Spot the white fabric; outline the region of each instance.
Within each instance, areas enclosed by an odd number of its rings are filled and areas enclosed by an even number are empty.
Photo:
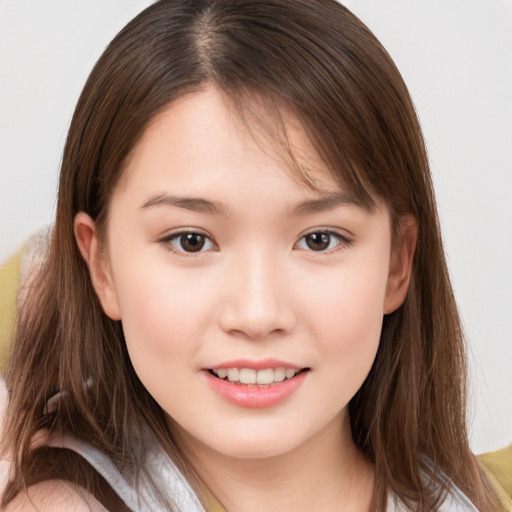
[[[436,511],[437,512],[478,512],[478,509],[473,504],[456,486],[452,486],[451,491],[446,497],[444,501]],[[388,498],[387,512],[411,512],[411,509],[407,508],[402,502],[395,500],[394,496],[390,495]]]
[[[77,453],[87,460],[108,483],[117,494],[133,512],[153,512],[160,509],[161,505],[151,494],[151,490],[141,482],[137,493],[129,477],[124,476],[105,454],[87,443],[71,435],[51,437],[47,446],[58,448],[67,448]],[[164,451],[155,446],[152,452],[147,454],[147,459],[149,463],[148,469],[153,479],[160,489],[165,489],[166,494],[175,508],[177,512],[206,512],[195,494],[180,472]]]
[[[152,512],[159,509],[159,505],[150,494],[150,490],[142,484],[138,494],[128,479],[122,475],[110,459],[103,453],[81,440],[70,435],[66,436],[52,439],[49,444],[50,446],[70,449],[84,457],[105,479],[127,506],[135,512]],[[168,456],[155,443],[151,452],[147,457],[150,462],[149,471],[160,489],[165,489],[168,496],[179,512],[205,512],[197,497],[178,469]],[[470,501],[455,485],[451,484],[450,491],[437,512],[479,512]],[[388,512],[409,512],[409,509],[391,494],[388,499]],[[448,481],[447,477],[441,473],[442,480]]]

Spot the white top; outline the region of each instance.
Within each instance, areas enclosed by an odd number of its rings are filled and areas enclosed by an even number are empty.
[[[66,434],[65,436],[51,437],[47,446],[58,448],[65,448],[73,451],[82,456],[107,482],[116,493],[133,512],[154,512],[160,509],[161,505],[152,495],[150,487],[141,481],[136,491],[134,483],[129,477],[123,475],[108,456],[88,443],[78,438]],[[177,512],[206,512],[189,484],[173,462],[158,445],[154,442],[152,452],[147,454],[148,465],[147,469],[158,488],[165,489],[168,498],[174,506]]]
[[[69,449],[80,455],[89,462],[133,512],[153,512],[162,506],[152,495],[150,487],[141,482],[137,491],[130,478],[122,474],[107,455],[85,442],[71,435],[50,438],[48,446]],[[155,442],[151,451],[147,454],[148,470],[155,484],[161,489],[166,489],[167,496],[178,512],[206,512],[189,484],[173,462]],[[437,512],[478,512],[475,506],[455,485],[451,484],[450,491]],[[390,495],[387,508],[389,512],[406,512],[410,510],[403,504]],[[448,481],[446,476],[440,472],[441,479]]]

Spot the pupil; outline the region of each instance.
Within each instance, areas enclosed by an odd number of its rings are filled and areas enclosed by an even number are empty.
[[[203,247],[205,243],[205,238],[203,235],[195,233],[189,233],[182,236],[181,245],[184,250],[188,252],[195,252],[200,251]]]
[[[306,243],[309,248],[316,251],[325,250],[329,246],[330,240],[330,235],[325,233],[312,233],[306,236]]]

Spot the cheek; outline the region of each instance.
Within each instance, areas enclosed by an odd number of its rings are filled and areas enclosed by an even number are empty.
[[[188,402],[184,397],[191,393],[189,375],[197,370],[193,363],[201,347],[201,335],[205,319],[210,308],[209,302],[201,291],[192,287],[183,272],[175,274],[170,272],[166,266],[156,266],[153,262],[153,267],[140,268],[135,272],[119,274],[118,294],[122,317],[122,324],[128,352],[134,369],[141,381],[158,403],[168,410],[175,410]]]
[[[343,364],[345,375],[363,372],[365,377],[370,368],[378,348],[382,326],[384,300],[387,274],[384,266],[353,268],[350,272],[342,272],[329,282],[329,286],[315,287],[309,286],[304,310],[310,320],[309,326],[322,354],[337,364]]]
[[[207,280],[196,280],[193,287],[187,272],[171,271],[168,265],[142,264],[140,259],[131,268],[131,272],[121,270],[117,278],[118,285],[117,290],[122,318],[123,329],[130,354],[139,359],[143,357],[159,361],[170,359],[179,354],[192,351],[199,341],[199,334],[211,308],[210,287]]]

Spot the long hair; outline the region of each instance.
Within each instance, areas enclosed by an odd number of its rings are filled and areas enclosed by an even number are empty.
[[[73,219],[82,210],[93,218],[101,236],[108,221],[109,201],[131,151],[152,119],[175,99],[213,84],[223,92],[242,117],[251,98],[258,97],[270,106],[284,103],[297,116],[316,150],[337,179],[369,208],[380,199],[388,206],[395,227],[403,215],[412,215],[420,226],[410,286],[404,305],[384,318],[379,351],[367,379],[349,404],[352,437],[360,451],[376,466],[374,501],[378,511],[384,511],[389,490],[415,511],[434,510],[449,486],[437,477],[437,468],[483,511],[496,510],[493,497],[469,447],[466,422],[466,365],[462,331],[444,257],[427,156],[418,120],[405,84],[387,52],[363,23],[334,0],[162,0],[142,12],[115,37],[91,72],[74,113],[62,160],[56,217],[47,259],[19,316],[6,378],[10,399],[4,445],[15,452],[14,477],[4,499],[4,504],[24,487],[54,474],[78,482],[80,462],[68,460],[66,469],[48,471],[49,455],[31,449],[31,440],[38,430],[72,432],[108,454],[121,469],[129,467],[145,471],[138,446],[147,427],[199,490],[201,486],[168,429],[163,412],[138,379],[128,358],[121,326],[103,313],[73,235]],[[42,415],[48,398],[60,390],[67,396],[53,414]],[[98,479],[91,471],[84,486],[108,503]]]

